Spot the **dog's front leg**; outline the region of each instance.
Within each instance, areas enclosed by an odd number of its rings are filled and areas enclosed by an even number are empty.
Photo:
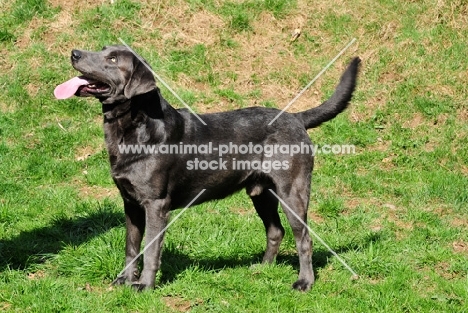
[[[142,207],[134,203],[124,200],[124,205],[126,221],[126,264],[124,272],[116,278],[113,283],[114,285],[131,284],[137,281],[139,276],[138,273],[138,260],[136,258],[140,251],[141,243],[145,228],[145,212]]]
[[[143,204],[145,211],[146,230],[145,239],[145,247],[143,261],[144,259],[143,269],[139,280],[131,285],[138,290],[141,290],[155,287],[155,276],[160,267],[161,261],[161,253],[163,242],[166,225],[167,225],[169,216],[168,204],[166,200],[157,199],[159,200],[150,200]]]

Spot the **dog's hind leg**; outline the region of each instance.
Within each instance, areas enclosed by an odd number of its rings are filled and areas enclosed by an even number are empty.
[[[296,179],[291,188],[286,193],[285,190],[290,188],[279,188],[277,193],[280,198],[286,205],[282,204],[283,210],[291,226],[294,235],[299,258],[300,268],[299,277],[297,281],[293,284],[293,288],[301,291],[305,291],[309,290],[315,279],[312,264],[312,242],[307,227],[307,213],[309,198],[309,190],[311,189],[304,186],[311,186],[302,179]]]
[[[266,229],[267,243],[266,250],[263,259],[263,263],[269,263],[273,262],[277,254],[284,235],[284,229],[281,223],[278,211],[278,200],[272,193],[267,190],[263,190],[259,195],[251,196],[255,209],[262,220]]]

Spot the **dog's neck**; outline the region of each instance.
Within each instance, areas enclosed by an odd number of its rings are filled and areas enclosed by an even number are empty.
[[[178,140],[184,130],[184,119],[175,109],[168,104],[166,100],[162,97],[157,87],[149,92],[134,97],[124,102],[112,105],[106,104],[102,104],[104,119],[104,129],[108,150],[111,157],[111,163],[113,163],[113,157],[118,155],[117,145],[124,144],[155,144]]]
[[[112,122],[122,118],[129,113],[130,113],[131,107],[131,102],[132,101],[128,100],[127,101],[120,103],[116,105],[117,104],[108,105],[110,104],[102,104],[102,110],[105,122]]]
[[[112,122],[121,119],[130,114],[132,119],[136,117],[139,113],[147,116],[153,119],[164,119],[164,114],[165,104],[160,101],[155,102],[155,100],[160,100],[159,90],[156,88],[144,94],[138,95],[132,98],[118,103],[108,104],[102,103],[102,110],[105,122]]]

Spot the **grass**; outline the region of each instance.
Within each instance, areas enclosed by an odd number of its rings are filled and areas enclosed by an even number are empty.
[[[94,1],[87,7],[75,7],[62,0],[3,1],[0,16],[0,87],[0,253],[0,310],[16,312],[421,312],[468,312],[468,164],[468,105],[467,101],[468,7],[464,1],[355,1],[339,5],[317,0],[312,7],[305,1],[262,0],[236,1],[190,0],[159,1],[154,4],[134,0]],[[353,36],[358,40],[290,109],[295,112],[314,106],[330,96],[348,59],[357,54],[364,60],[358,88],[349,111],[309,133],[315,144],[355,144],[356,155],[317,155],[309,213],[311,226],[361,277],[351,281],[349,272],[319,243],[315,244],[313,261],[318,281],[309,293],[298,293],[289,288],[297,277],[298,261],[289,226],[275,265],[258,265],[265,245],[263,226],[244,193],[189,209],[168,231],[164,247],[162,271],[158,275],[159,287],[152,292],[136,293],[129,288],[112,288],[109,284],[124,266],[124,219],[122,205],[112,181],[103,140],[101,111],[97,100],[74,98],[60,102],[53,99],[53,87],[77,74],[69,65],[69,53],[72,48],[99,49],[122,38],[146,58],[196,112],[212,112],[257,105],[283,108]],[[291,31],[301,27],[301,37],[290,43]],[[175,107],[182,107],[164,88],[163,94]]]

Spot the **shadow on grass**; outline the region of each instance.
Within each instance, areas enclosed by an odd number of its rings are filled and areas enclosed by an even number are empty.
[[[222,255],[212,258],[194,258],[183,253],[172,247],[165,247],[162,254],[161,267],[161,277],[158,283],[160,285],[170,284],[172,282],[176,280],[178,275],[188,269],[195,266],[204,271],[210,272],[214,272],[229,268],[247,267],[254,264],[261,262],[263,255],[262,253],[253,254],[236,257],[237,256],[223,257]]]
[[[174,247],[166,247],[163,250],[161,267],[162,275],[159,282],[161,285],[168,284],[174,281],[179,274],[191,267],[196,266],[205,271],[220,271],[227,268],[247,267],[252,265],[261,263],[263,256],[263,252],[240,257],[235,257],[226,258],[221,256],[215,259],[211,258],[208,259],[192,258],[180,252]],[[374,233],[368,235],[356,242],[350,244],[346,246],[339,247],[333,250],[339,255],[351,251],[359,249],[361,250],[373,242],[378,242],[381,238],[380,233]],[[321,246],[319,249],[314,249],[313,256],[313,263],[315,278],[320,279],[316,269],[325,267],[328,263],[330,259],[334,258],[333,254]],[[299,273],[299,259],[297,253],[283,254],[280,253],[276,259],[276,264],[284,264],[292,266]],[[352,264],[348,264],[352,267]]]
[[[37,264],[43,263],[52,256],[58,253],[67,245],[79,245],[90,240],[114,227],[123,225],[124,221],[124,214],[113,212],[104,204],[103,206],[99,205],[98,210],[81,217],[73,218],[63,216],[55,218],[50,225],[28,231],[21,232],[18,236],[8,240],[0,240],[0,271],[8,267],[12,269],[21,270]]]
[[[115,227],[124,225],[124,214],[114,212],[103,206],[96,211],[77,218],[63,217],[56,218],[50,225],[24,232],[14,238],[7,240],[0,240],[0,271],[9,268],[15,270],[21,270],[37,264],[41,264],[58,253],[67,245],[79,245]],[[178,275],[191,267],[196,266],[203,270],[210,271],[218,271],[228,268],[244,267],[260,263],[263,256],[263,251],[248,255],[200,259],[195,259],[181,252],[174,247],[166,245],[162,255],[161,275],[160,284],[168,284],[175,280]],[[335,252],[339,254],[358,249],[363,249],[371,243],[380,240],[379,234],[372,234],[346,246],[336,248]],[[322,247],[314,249],[313,262],[316,278],[318,280],[317,269],[325,267],[333,255]],[[276,263],[289,265],[299,272],[299,265],[297,253],[281,254],[277,257]],[[124,249],[122,249],[122,262],[124,259]]]

